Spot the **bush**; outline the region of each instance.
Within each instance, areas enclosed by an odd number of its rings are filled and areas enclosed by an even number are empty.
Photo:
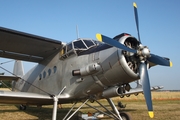
[[[2,81],[4,80],[0,81],[0,88],[7,88],[7,86],[11,88],[12,84],[11,86],[11,81]]]

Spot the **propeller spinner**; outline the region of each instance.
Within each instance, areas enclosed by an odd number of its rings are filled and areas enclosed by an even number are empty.
[[[100,41],[106,43],[110,45],[126,51],[132,53],[137,56],[139,57],[139,63],[140,61],[139,70],[140,79],[142,82],[143,91],[147,106],[149,115],[152,119],[154,116],[152,102],[150,86],[148,71],[148,66],[147,68],[148,62],[149,62],[153,63],[157,65],[168,66],[172,67],[172,63],[169,59],[158,56],[150,53],[150,51],[148,47],[146,46],[142,46],[144,45],[140,44],[137,50],[133,49],[130,48],[113,39],[106,36],[100,34],[96,34],[96,38]],[[141,44],[140,37],[139,30],[139,25],[138,16],[137,7],[136,3],[133,3],[134,8],[134,12],[136,24],[138,36],[138,38]]]

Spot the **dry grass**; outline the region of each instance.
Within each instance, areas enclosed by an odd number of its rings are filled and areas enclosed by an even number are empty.
[[[179,120],[180,118],[180,92],[152,92],[153,103],[155,116],[154,120]],[[9,120],[13,119],[14,120],[51,120],[52,112],[52,106],[43,106],[43,108],[32,107],[28,107],[26,111],[19,111],[17,106],[11,105],[6,105],[0,104],[0,119],[3,120]],[[125,110],[123,110],[129,113],[130,113],[133,120],[150,120],[147,113],[146,102],[145,104],[144,98],[142,94],[136,96],[133,95],[127,98],[127,97],[120,99],[119,97],[115,98],[112,98],[116,105],[118,101],[122,101],[123,104],[127,104],[127,106]],[[62,109],[58,109],[58,114],[57,116],[59,120],[63,118],[70,108],[72,104],[64,104]],[[85,113],[90,112],[96,112],[95,110],[91,109],[86,106],[79,110]],[[107,103],[106,100],[101,100],[101,103],[108,107],[109,110],[110,108]],[[94,106],[95,106],[99,108],[97,103],[90,104]]]
[[[10,89],[6,88],[0,88],[0,90],[6,91],[10,91]]]

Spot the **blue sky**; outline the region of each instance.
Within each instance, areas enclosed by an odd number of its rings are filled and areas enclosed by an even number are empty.
[[[31,0],[27,1],[23,0],[18,0],[14,1],[10,0],[0,0],[0,26],[17,30],[37,35],[59,40],[63,42],[69,42],[77,38],[76,31],[76,27],[78,24],[79,32],[79,36],[85,38],[91,38],[96,39],[95,36],[96,33],[101,33],[109,37],[113,37],[120,33],[125,32],[129,33],[133,36],[137,37],[137,33],[135,24],[133,6],[132,7],[133,0],[124,1],[120,0],[78,0],[72,2],[72,0],[59,0],[54,1],[42,0]],[[151,0],[147,1],[143,0],[136,0],[138,8],[140,30],[141,40],[144,45],[148,46],[151,51],[151,53],[170,58],[173,63],[173,68],[158,66],[154,67],[149,70],[149,74],[151,81],[151,85],[162,85],[166,88],[163,89],[180,89],[180,70],[179,72],[180,64],[180,57],[178,48],[180,47],[180,13],[179,15],[180,7],[180,0]],[[1,65],[4,67],[11,71],[12,71],[13,67],[13,62],[12,62]],[[34,64],[27,62],[24,63],[25,72],[27,72]],[[0,63],[7,61],[9,59],[0,58]],[[0,72],[4,72],[1,68]]]

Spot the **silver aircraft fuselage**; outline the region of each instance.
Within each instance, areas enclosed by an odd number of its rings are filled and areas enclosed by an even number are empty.
[[[125,57],[123,54],[122,50],[115,47],[109,46],[109,45],[93,41],[95,44],[86,50],[77,51],[80,49],[75,49],[75,43],[70,51],[70,52],[65,51],[61,51],[54,56],[56,57],[50,57],[46,60],[40,63],[29,71],[28,73],[23,76],[23,79],[19,80],[15,85],[15,89],[24,92],[28,92],[44,94],[58,95],[61,90],[66,87],[62,94],[63,98],[66,98],[66,101],[74,99],[82,99],[88,96],[95,95],[99,98],[108,97],[112,97],[116,96],[121,92],[119,88],[113,86],[120,86],[131,82],[139,79],[139,75],[130,69],[128,65]],[[125,36],[118,40],[123,43],[129,37]],[[85,39],[78,39],[82,41]],[[69,47],[66,44],[65,47]],[[65,101],[59,101],[60,103]]]

